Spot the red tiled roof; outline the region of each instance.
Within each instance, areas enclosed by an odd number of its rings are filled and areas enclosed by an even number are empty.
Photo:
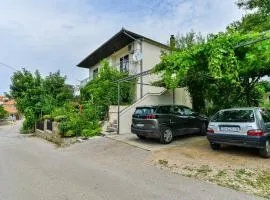
[[[5,105],[15,105],[16,104],[15,100],[9,100],[9,101],[2,103]]]
[[[4,108],[8,113],[13,114],[18,113],[17,109],[16,108],[16,104],[15,100],[8,100],[7,102],[3,102],[2,104]]]
[[[18,113],[16,107],[10,107],[4,106],[4,109],[10,114],[14,114]]]

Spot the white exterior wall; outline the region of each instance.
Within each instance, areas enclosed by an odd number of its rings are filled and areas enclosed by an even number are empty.
[[[134,53],[139,52],[142,50],[143,57],[142,62],[142,70],[145,71],[149,70],[155,67],[155,65],[159,63],[160,62],[160,58],[161,52],[165,50],[165,49],[149,43],[145,41],[139,42],[141,41],[136,41],[134,42],[133,43],[134,49]],[[129,53],[128,48],[128,46],[127,46],[114,53],[106,59],[109,61],[110,66],[116,67],[119,71],[120,69],[120,58],[129,55],[129,74],[132,75],[142,72],[140,70],[140,62],[134,62],[133,59],[133,55]],[[145,85],[143,85],[143,92],[142,96],[144,96],[150,93],[157,93],[161,92],[164,88]],[[146,84],[150,84],[155,81],[159,80],[159,77],[156,75],[148,75],[143,77],[143,83]],[[138,78],[138,82],[136,91],[135,100],[137,100],[141,98],[140,84],[140,78]],[[89,80],[93,80],[93,72],[95,69],[100,67],[100,63],[89,69]]]
[[[169,105],[173,104],[173,98],[172,91],[168,91],[163,94],[161,93],[163,92],[159,93],[154,94],[154,93],[144,96],[145,97],[141,99],[124,110],[123,111],[120,115],[120,134],[123,134],[130,133],[130,129],[132,121],[132,116],[136,108],[136,107],[141,106],[153,105],[160,104],[169,104]],[[179,88],[175,89],[175,94],[176,98],[175,104],[189,106],[187,107],[191,107],[191,102],[189,94],[186,90],[185,88]]]
[[[160,61],[161,52],[165,50],[165,49],[149,43],[145,41],[143,41],[142,43],[142,47],[143,59],[142,61],[143,69],[141,70],[146,71],[152,69],[157,65]],[[143,92],[142,96],[144,96],[149,93],[157,93],[161,92],[164,88],[151,86],[145,85],[143,85]],[[153,82],[160,80],[160,77],[156,75],[148,75],[143,77],[143,83],[146,84],[150,84]],[[140,99],[141,96],[140,91],[140,86],[138,83],[137,87],[137,99]],[[140,77],[137,82],[140,83]],[[139,73],[140,71],[140,65],[139,67]]]

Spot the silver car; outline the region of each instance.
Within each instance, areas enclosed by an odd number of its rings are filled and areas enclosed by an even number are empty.
[[[221,110],[214,115],[210,121],[207,132],[207,139],[209,140],[211,148],[215,150],[219,150],[222,144],[240,146],[247,147],[258,148],[261,156],[266,158],[270,158],[270,112],[264,108],[252,107],[250,108],[237,108]]]

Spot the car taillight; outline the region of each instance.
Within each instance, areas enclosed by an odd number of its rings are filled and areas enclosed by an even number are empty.
[[[159,117],[156,115],[152,114],[151,115],[147,115],[146,114],[145,119],[157,119]]]
[[[249,130],[247,133],[248,136],[264,136],[264,134],[263,130],[259,129],[255,130]]]
[[[207,129],[207,133],[212,134],[216,133],[214,131],[214,129],[210,128],[209,128]]]

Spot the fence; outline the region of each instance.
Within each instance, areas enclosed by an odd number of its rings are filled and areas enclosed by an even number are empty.
[[[52,131],[53,129],[53,125],[51,124],[53,124],[52,120],[47,120],[47,130]]]
[[[38,121],[36,125],[36,127],[39,131],[40,130],[44,131],[44,121]]]

